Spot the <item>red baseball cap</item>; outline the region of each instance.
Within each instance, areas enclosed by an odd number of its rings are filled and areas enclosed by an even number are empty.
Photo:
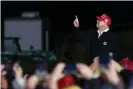
[[[108,25],[109,27],[111,24],[111,18],[106,14],[104,14],[100,16],[96,16],[97,19],[101,21],[105,21]]]
[[[127,56],[125,59],[124,57],[124,59],[120,61],[120,63],[124,68],[125,69],[133,71],[133,61],[129,59],[128,58]]]
[[[75,84],[75,80],[74,80],[73,76],[68,74],[69,75],[66,75],[62,78],[59,80],[58,81],[58,87],[59,89],[63,89],[64,88]]]

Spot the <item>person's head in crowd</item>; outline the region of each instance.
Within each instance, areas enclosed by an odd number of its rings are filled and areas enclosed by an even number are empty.
[[[49,74],[50,74],[48,71],[48,64],[46,63],[49,63],[45,60],[46,61],[42,60],[39,60],[35,62],[37,63],[36,66],[36,73],[35,73],[37,76],[39,80],[38,81],[37,89],[39,87],[46,88],[48,87]],[[39,89],[40,89],[41,88],[39,88]]]
[[[106,31],[107,27],[108,29],[111,24],[111,18],[106,14],[104,14],[100,16],[96,16],[97,20],[96,27],[97,25],[98,30],[104,31],[105,29]]]
[[[69,86],[75,85],[75,81],[73,77],[73,76],[66,74],[68,75],[66,75],[62,78],[58,80],[58,89],[62,89]]]

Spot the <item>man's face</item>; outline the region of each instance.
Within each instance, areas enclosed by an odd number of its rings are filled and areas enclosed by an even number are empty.
[[[96,24],[97,28],[101,28],[107,25],[108,24],[104,21],[97,20],[97,23]]]

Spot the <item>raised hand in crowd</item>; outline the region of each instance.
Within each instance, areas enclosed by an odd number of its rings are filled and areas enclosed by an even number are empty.
[[[13,70],[15,74],[15,80],[13,82],[13,88],[16,89],[24,89],[26,85],[26,77],[27,75],[23,77],[23,70],[19,64],[17,63],[16,62],[13,66]]]
[[[23,76],[23,70],[19,64],[17,63],[16,62],[13,66],[13,70],[15,73],[15,78],[22,78]]]
[[[0,66],[1,78],[1,89],[7,89],[8,87],[8,83],[6,77],[6,71],[4,71],[5,65],[1,64]]]
[[[104,70],[104,73],[107,79],[111,84],[116,86],[120,88],[118,89],[124,89],[124,86],[122,81],[121,76],[120,77],[117,71],[117,69],[121,67],[119,64],[120,63],[115,62],[117,61],[111,60],[110,64],[109,64],[107,69]]]
[[[49,88],[52,89],[58,89],[58,83],[57,85],[58,80],[64,77],[63,71],[66,65],[63,63],[58,63],[56,67],[54,69],[50,77],[49,82]]]
[[[99,57],[95,57],[97,58],[94,58],[93,62],[90,66],[94,73],[98,70],[99,70],[100,65],[99,64]]]
[[[111,60],[110,62],[111,66],[118,72],[120,72],[124,69],[123,68],[119,63],[114,60]]]
[[[97,78],[100,77],[100,68],[99,57],[95,57],[92,64],[90,66],[91,70],[92,68],[93,74],[93,78]]]
[[[5,66],[6,65],[2,64],[0,66],[1,77],[6,75],[6,71],[4,71]]]
[[[92,68],[87,65],[82,63],[77,63],[76,66],[80,76],[83,78],[87,79],[91,79],[93,76],[93,70],[91,69]]]
[[[39,77],[38,79],[37,75],[34,74],[30,76],[27,80],[27,87],[26,85],[27,89],[35,89],[39,81]]]
[[[81,77],[88,78],[86,79],[96,78],[100,76],[100,72],[99,67],[100,67],[99,62],[99,57],[95,57],[97,58],[94,58],[94,60],[92,64],[90,66],[82,63],[77,63],[76,67],[77,65],[77,70],[78,70],[80,74],[78,75]]]
[[[39,80],[37,76],[35,74],[31,75],[28,79],[27,76],[29,75],[23,75],[23,70],[19,64],[17,63],[15,63],[13,67],[13,69],[15,73],[15,80],[13,81],[13,85],[14,89],[26,89],[24,88],[29,89],[35,89],[37,85]]]

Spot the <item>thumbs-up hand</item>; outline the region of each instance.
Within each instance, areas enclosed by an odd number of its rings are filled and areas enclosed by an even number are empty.
[[[79,21],[77,16],[75,14],[75,19],[73,23],[75,27],[79,27]]]

